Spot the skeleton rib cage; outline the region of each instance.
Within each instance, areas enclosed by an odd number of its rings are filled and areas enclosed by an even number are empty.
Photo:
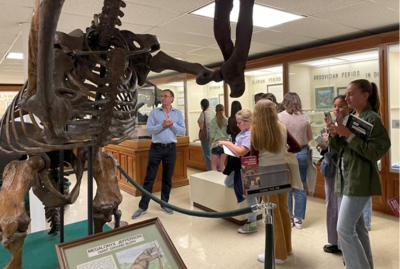
[[[135,128],[136,119],[137,85],[143,82],[143,78],[148,74],[146,61],[151,57],[149,53],[160,48],[156,37],[148,35],[136,35],[129,31],[121,31],[114,26],[122,24],[118,17],[124,16],[119,7],[125,7],[125,3],[120,0],[106,0],[101,14],[96,15],[91,26],[86,29],[86,33],[80,30],[76,30],[68,34],[56,32],[54,27],[54,37],[51,41],[53,53],[48,51],[50,62],[45,61],[40,65],[41,58],[40,49],[37,55],[37,81],[33,80],[36,85],[28,85],[32,81],[27,81],[9,106],[0,123],[0,150],[9,154],[20,155],[89,146],[101,147],[111,143],[117,144],[131,137]],[[40,11],[44,15],[47,7],[43,6]],[[40,71],[45,78],[44,81],[40,81]],[[46,81],[50,81],[50,85],[46,85]]]

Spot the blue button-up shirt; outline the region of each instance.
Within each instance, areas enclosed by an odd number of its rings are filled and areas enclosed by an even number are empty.
[[[166,127],[162,126],[163,121],[169,117],[165,112],[161,106],[152,110],[149,115],[147,123],[146,130],[147,134],[152,135],[152,143],[176,143],[177,141],[176,135],[186,135],[186,129],[182,113],[181,111],[172,107],[169,113],[169,115],[173,121],[173,125]]]

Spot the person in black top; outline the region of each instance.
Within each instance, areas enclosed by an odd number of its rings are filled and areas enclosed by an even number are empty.
[[[238,101],[233,101],[231,105],[231,109],[230,116],[228,119],[227,133],[230,135],[231,135],[231,142],[234,143],[235,143],[235,139],[237,135],[240,131],[239,127],[237,126],[236,117],[236,113],[242,109],[241,103]]]

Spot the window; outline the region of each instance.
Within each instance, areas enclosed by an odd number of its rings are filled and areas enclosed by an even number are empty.
[[[236,100],[240,102],[243,109],[248,109],[252,111],[255,105],[254,99],[255,95],[259,94],[272,93],[276,98],[278,103],[282,102],[283,96],[283,74],[282,76],[283,69],[282,64],[278,66],[266,67],[260,69],[246,70],[245,75],[246,90],[244,94],[239,98],[228,98],[229,104]],[[230,91],[228,86],[228,93]],[[230,111],[230,104],[229,108]]]
[[[187,80],[187,96],[188,94],[186,109],[187,107],[187,115],[188,119],[186,129],[187,127],[187,133],[191,142],[198,140],[200,146],[200,142],[198,139],[199,128],[198,123],[198,119],[202,111],[200,103],[202,99],[208,99],[210,104],[210,109],[214,111],[217,104],[223,103],[223,82],[211,82],[205,85],[198,85],[194,79],[190,79],[192,80]]]
[[[367,50],[331,56],[327,58],[310,59],[305,61],[292,63],[289,66],[289,91],[295,92],[299,95],[302,102],[302,107],[309,117],[314,137],[320,134],[321,129],[325,127],[324,116],[323,112],[328,111],[332,112],[333,99],[338,95],[345,94],[346,86],[352,81],[358,79],[366,79],[379,85],[379,64],[378,60],[379,56],[378,49]],[[318,159],[322,156],[315,150],[316,142],[312,140],[310,143],[314,150],[314,158]]]
[[[172,104],[173,107],[179,109],[182,113],[185,119],[185,106],[184,83],[182,79],[181,81],[177,81],[157,84],[149,83],[139,88],[138,93],[138,100],[137,104],[139,108],[138,111],[138,120],[137,135],[133,138],[149,138],[146,132],[146,128],[147,120],[150,111],[157,107],[161,107],[161,97],[160,97],[162,90],[169,89],[174,93],[174,100]]]
[[[389,105],[389,122],[390,130],[389,132],[391,139],[390,162],[391,172],[400,172],[400,163],[399,148],[400,126],[400,115],[399,110],[400,108],[399,103],[400,99],[399,88],[399,45],[388,46],[388,83]]]

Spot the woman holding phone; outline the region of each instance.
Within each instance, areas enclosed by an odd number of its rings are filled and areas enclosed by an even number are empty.
[[[337,227],[338,216],[341,200],[341,198],[336,195],[334,191],[335,185],[335,176],[325,175],[323,173],[324,177],[324,182],[326,202],[326,223],[328,240],[328,244],[324,245],[323,250],[328,253],[336,253],[341,252],[340,248],[338,245],[338,236],[336,227]],[[340,95],[334,98],[333,103],[332,110],[335,117],[335,122],[343,122],[341,121],[350,114],[350,110],[345,99],[347,97],[344,95]],[[321,154],[324,158],[328,158],[328,152],[330,149],[326,146],[322,144],[317,145],[322,149]],[[328,142],[329,138],[325,128],[322,132],[323,137],[326,142]],[[337,152],[335,155],[325,161],[335,162],[337,159]],[[327,116],[327,122],[333,122],[331,116],[329,120]],[[329,163],[333,166],[336,166],[336,163]],[[329,116],[331,114],[328,112]]]
[[[341,248],[346,267],[354,269],[374,268],[369,236],[363,217],[363,210],[371,196],[382,195],[381,185],[377,163],[388,151],[391,144],[389,136],[380,116],[380,100],[377,85],[364,79],[360,79],[351,82],[346,89],[346,100],[349,107],[355,110],[354,116],[364,120],[373,125],[371,133],[365,140],[357,136],[348,128],[344,125],[349,118],[345,118],[343,124],[339,121],[335,124],[327,122],[327,129],[330,134],[329,143],[332,149],[339,153],[338,171],[335,182],[335,193],[342,196],[342,200],[339,212],[337,227],[340,248]]]

